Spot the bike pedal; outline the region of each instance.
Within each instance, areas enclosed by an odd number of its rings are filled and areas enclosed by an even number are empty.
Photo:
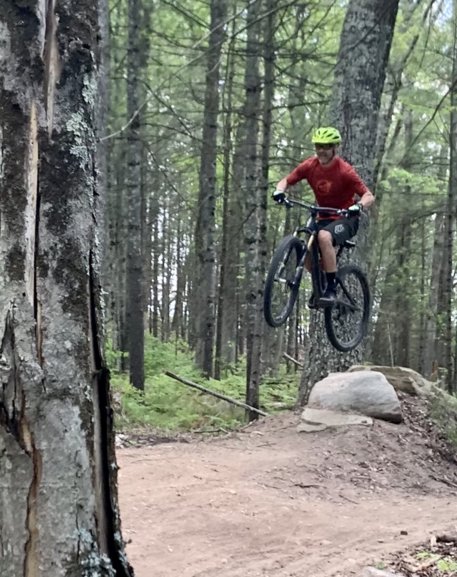
[[[331,299],[321,298],[319,301],[318,306],[321,307],[326,308],[334,306],[336,301],[334,300],[336,299]]]

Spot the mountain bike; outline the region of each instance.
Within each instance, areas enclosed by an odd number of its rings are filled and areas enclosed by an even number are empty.
[[[337,268],[336,283],[336,300],[331,306],[320,306],[319,301],[325,290],[325,275],[321,269],[319,249],[317,239],[318,228],[317,224],[319,215],[334,215],[350,217],[348,210],[316,206],[308,203],[286,198],[283,204],[288,208],[296,206],[306,209],[310,214],[306,225],[297,227],[293,233],[282,240],[273,254],[264,287],[264,315],[268,324],[273,327],[278,327],[284,324],[290,315],[296,302],[305,267],[305,259],[311,272],[313,308],[323,310],[327,336],[332,345],[339,351],[348,352],[358,346],[366,334],[370,310],[370,292],[367,278],[363,271],[355,264],[346,264]],[[337,264],[343,251],[355,247],[355,242],[349,240],[337,248]]]

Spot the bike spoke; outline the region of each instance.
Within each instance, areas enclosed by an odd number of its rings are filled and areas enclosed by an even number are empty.
[[[275,276],[275,287],[273,288],[272,309],[273,314],[279,315],[287,302],[289,298],[290,291],[294,286],[293,277],[295,270],[295,263],[290,258],[285,264],[283,263]]]
[[[300,241],[292,236],[284,240],[282,245],[279,246],[272,260],[266,282],[264,300],[264,307],[265,317],[268,323],[274,327],[279,326],[285,322],[290,314],[296,300],[301,276],[301,268],[299,265],[302,252],[302,245]]]
[[[356,267],[351,265],[343,268],[339,278],[337,288],[337,298],[333,307],[326,312],[326,326],[329,337],[332,343],[338,350],[345,351],[351,350],[359,344],[365,333],[369,304],[369,297],[368,286],[365,278],[362,272]]]

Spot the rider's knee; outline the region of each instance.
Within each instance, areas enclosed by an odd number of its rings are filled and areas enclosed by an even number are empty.
[[[332,234],[328,231],[324,230],[320,230],[318,234],[318,241],[320,246],[327,245],[327,246],[331,246],[333,245],[333,241]]]

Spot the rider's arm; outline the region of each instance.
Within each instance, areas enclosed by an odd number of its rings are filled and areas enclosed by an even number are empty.
[[[353,167],[348,164],[344,165],[344,173],[345,185],[348,190],[354,191],[354,193],[359,199],[358,203],[362,208],[364,210],[368,209],[375,201],[375,197],[366,185]]]
[[[276,187],[276,190],[279,191],[286,192],[287,188],[288,188],[287,177],[285,177],[279,181]]]
[[[359,203],[364,211],[367,209],[375,202],[375,198],[371,191],[367,188],[365,192],[360,198]]]

